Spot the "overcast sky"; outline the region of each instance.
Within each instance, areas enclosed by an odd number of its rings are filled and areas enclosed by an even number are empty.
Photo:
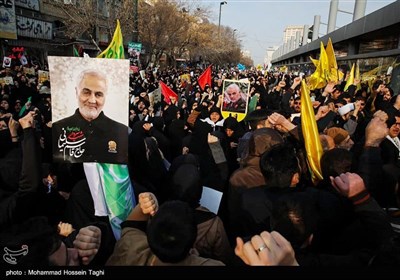
[[[290,0],[227,0],[227,4],[221,6],[221,25],[229,26],[233,29],[237,29],[236,36],[242,40],[242,45],[244,50],[249,50],[255,65],[263,63],[266,50],[269,47],[278,46],[283,43],[283,32],[286,26],[291,25],[313,25],[314,15],[321,15],[321,23],[327,23],[329,14],[330,0]],[[367,0],[366,15],[383,7],[391,3],[395,2],[395,0]],[[210,0],[199,0],[212,9],[210,11],[215,11],[212,20],[214,23],[218,24],[220,1]],[[336,23],[337,27],[342,27],[352,21],[352,15],[345,13],[339,12]],[[349,12],[353,12],[355,0],[339,0],[339,9]],[[326,35],[326,25],[321,25],[320,30],[321,36]]]

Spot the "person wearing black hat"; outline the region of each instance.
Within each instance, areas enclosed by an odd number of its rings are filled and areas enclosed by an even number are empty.
[[[272,124],[269,123],[268,118],[273,112],[272,110],[266,109],[257,109],[247,114],[244,120],[244,121],[248,123],[249,126],[251,131],[248,132],[243,135],[239,140],[237,151],[238,155],[238,158],[242,159],[246,157],[248,154],[248,143],[251,136],[254,130],[261,128],[267,127],[268,128],[273,128]]]

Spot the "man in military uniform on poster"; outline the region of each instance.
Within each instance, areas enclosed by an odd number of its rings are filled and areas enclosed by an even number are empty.
[[[236,112],[245,113],[246,109],[247,103],[244,97],[245,96],[238,85],[234,83],[232,83],[226,88],[225,93],[225,101],[223,105],[223,110],[225,111]]]
[[[104,106],[108,92],[108,83],[106,75],[96,70],[85,70],[79,75],[77,84],[75,88],[78,104],[78,108],[72,116],[59,120],[53,124],[53,156],[55,161],[82,162],[121,163],[127,163],[128,159],[128,127],[107,117],[102,110]]]

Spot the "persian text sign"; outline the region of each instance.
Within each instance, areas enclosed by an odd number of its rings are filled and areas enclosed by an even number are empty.
[[[39,0],[15,0],[15,5],[21,7],[22,7],[33,10],[39,11]]]
[[[53,36],[52,27],[52,23],[34,19],[28,18],[21,16],[17,16],[17,35],[22,36],[34,38],[46,39],[51,40]]]

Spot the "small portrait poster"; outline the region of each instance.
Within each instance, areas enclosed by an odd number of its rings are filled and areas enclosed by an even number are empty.
[[[60,57],[48,56],[50,80],[52,92],[52,115],[53,157],[54,161],[81,162],[92,162],[126,164],[128,156],[128,118],[129,84],[129,60],[121,59],[108,59],[73,57]]]
[[[13,78],[9,76],[5,76],[7,77],[0,78],[0,84],[1,86],[8,85],[13,85],[14,83]]]
[[[38,77],[39,83],[43,83],[44,81],[49,80],[49,72],[47,71],[42,70],[38,70]]]
[[[23,67],[23,72],[26,74],[34,76],[36,74],[35,69],[36,68],[32,67],[28,68],[29,67]]]
[[[11,63],[12,59],[9,57],[5,56],[3,59],[3,68],[9,68],[11,67]]]
[[[229,80],[225,79],[223,82],[223,103],[221,112],[224,118],[231,116],[236,118],[239,122],[243,120],[247,113],[248,103],[248,99],[250,88],[250,82],[247,80]]]

